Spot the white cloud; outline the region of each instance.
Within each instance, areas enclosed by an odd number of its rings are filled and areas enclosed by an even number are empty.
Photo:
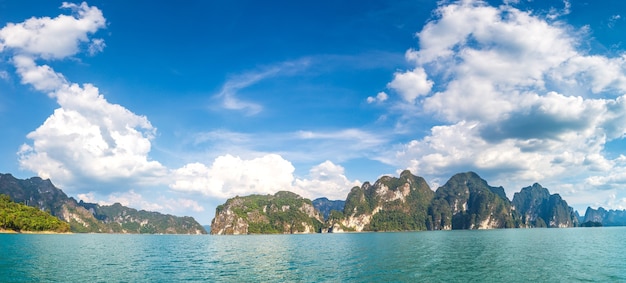
[[[169,186],[174,190],[188,192],[198,192],[208,196],[224,199],[238,195],[242,196],[250,194],[272,194],[281,190],[289,190],[294,179],[293,174],[295,169],[290,162],[275,154],[269,154],[262,157],[246,160],[230,155],[219,156],[210,166],[199,163],[191,163],[172,171],[175,181]]]
[[[119,105],[110,103],[99,93],[97,88],[88,84],[81,87],[75,84],[65,85],[54,93],[60,106],[40,127],[26,136],[33,141],[32,145],[25,145],[19,153],[21,167],[36,172],[41,176],[54,177],[55,182],[65,187],[70,185],[87,184],[89,179],[103,182],[123,180],[147,184],[160,182],[159,178],[165,174],[166,170],[159,162],[149,160],[148,155],[151,148],[151,141],[156,130],[145,116],[140,116]]]
[[[425,95],[429,93],[433,85],[433,81],[427,79],[427,75],[423,68],[416,68],[411,71],[403,72],[399,72],[395,73],[393,81],[388,84],[388,87],[395,90],[401,95],[404,100],[410,103],[414,103],[416,98],[420,96]]]
[[[579,48],[588,32],[575,30],[561,22],[549,21],[536,15],[507,6],[492,7],[481,1],[462,1],[446,4],[436,11],[437,18],[425,25],[419,33],[419,48],[407,51],[406,58],[427,73],[420,79],[397,88],[391,84],[398,80],[399,71],[388,86],[398,91],[414,88],[424,89],[424,78],[436,78],[429,93],[424,92],[418,108],[406,108],[414,118],[427,113],[435,114],[440,123],[426,137],[419,137],[396,149],[395,155],[388,154],[380,160],[437,179],[446,178],[460,171],[475,170],[486,175],[489,180],[512,191],[533,182],[562,183],[555,190],[601,189],[611,183],[622,184],[624,163],[606,156],[605,145],[612,140],[621,139],[626,135],[626,96],[626,60],[624,56],[612,57],[588,54]],[[565,1],[560,15],[569,13],[569,2]],[[417,95],[403,95],[404,101],[412,101]]]
[[[370,104],[375,102],[380,103],[386,101],[388,98],[388,94],[384,92],[380,92],[375,96],[377,97],[373,97],[371,96],[367,98],[367,102],[370,103]]]
[[[358,180],[350,181],[344,174],[344,168],[327,160],[320,164],[311,168],[309,172],[309,179],[296,179],[293,186],[297,188],[297,191],[301,191],[304,196],[313,199],[321,197],[326,197],[330,199],[345,200],[351,189],[355,186],[360,186],[361,184]]]
[[[78,5],[63,2],[62,8],[70,9],[74,12],[72,16],[66,15],[60,15],[55,18],[44,17],[40,18],[31,18],[21,23],[9,23],[0,30],[0,52],[4,49],[12,49],[21,54],[29,56],[40,57],[44,59],[59,59],[76,54],[80,49],[80,44],[89,42],[88,34],[92,34],[106,25],[106,21],[101,11],[95,7],[90,7],[84,2]]]
[[[50,66],[46,65],[38,66],[31,57],[20,55],[16,55],[12,60],[12,62],[15,66],[23,84],[30,84],[37,90],[51,93],[60,88],[68,83],[63,75],[55,72]]]
[[[298,179],[293,174],[295,169],[291,163],[280,156],[275,154],[269,154],[258,158],[246,160],[230,155],[219,156],[210,166],[199,163],[191,163],[172,171],[175,180],[169,187],[174,190],[185,192],[200,193],[207,196],[222,199],[230,198],[236,195],[243,196],[253,194],[273,194],[279,191],[285,190],[294,192],[308,198],[315,198],[324,196],[337,199],[345,199],[352,186],[361,185],[359,181],[349,181],[344,174],[344,168],[329,161],[324,162],[310,169],[308,179]]]
[[[563,0],[563,8],[559,10],[555,8],[550,8],[550,12],[547,16],[548,19],[554,20],[560,17],[570,14],[571,10],[571,3],[567,0]]]
[[[246,101],[238,97],[238,92],[265,79],[280,75],[289,75],[293,73],[298,72],[302,69],[308,67],[309,61],[305,59],[301,60],[285,62],[264,68],[258,71],[250,72],[234,76],[227,81],[222,87],[219,93],[215,95],[215,98],[221,99],[222,107],[229,110],[234,110],[243,111],[248,115],[253,115],[257,114],[263,110],[263,106],[253,102]]]
[[[106,46],[106,45],[103,39],[93,39],[89,45],[88,50],[89,55],[93,56],[98,53],[102,52]]]
[[[204,149],[202,159],[211,160],[225,153],[241,157],[243,159],[250,159],[272,153],[278,154],[292,162],[298,163],[303,162],[308,163],[319,162],[319,160],[331,160],[335,162],[342,162],[355,158],[372,157],[373,153],[380,150],[384,144],[388,143],[391,135],[385,131],[369,131],[353,128],[336,130],[305,130],[294,132],[241,133],[224,130],[218,130],[195,134],[183,142],[186,148],[198,147]],[[198,151],[187,154],[183,153],[178,155],[190,155],[191,159],[187,157],[188,163],[198,160]]]
[[[0,30],[0,41],[5,51],[10,50],[13,54],[11,61],[15,66],[23,84],[27,84],[57,100],[60,107],[40,126],[26,136],[33,142],[23,145],[18,153],[21,167],[36,172],[40,176],[46,178],[53,177],[56,183],[69,190],[77,186],[89,184],[95,180],[103,183],[132,184],[154,184],[159,183],[166,170],[161,164],[148,158],[152,139],[156,131],[145,116],[136,115],[120,105],[109,103],[99,92],[97,88],[90,84],[79,85],[71,83],[62,74],[55,72],[49,65],[38,65],[36,60],[60,59],[77,54],[81,48],[81,43],[91,42],[91,52],[100,51],[105,43],[100,39],[90,40],[89,35],[104,27],[106,22],[100,10],[85,3],[79,5],[64,3],[61,7],[73,10],[72,16],[62,15],[55,18],[33,18],[17,24],[10,23]]]

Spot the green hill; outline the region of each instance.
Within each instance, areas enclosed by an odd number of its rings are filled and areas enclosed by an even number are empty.
[[[2,194],[0,197],[0,227],[4,230],[11,230],[19,232],[28,231],[42,232],[46,231],[59,232],[61,233],[70,231],[70,225],[45,212],[33,207],[11,201],[10,197]]]
[[[77,201],[73,198],[69,197],[61,190],[55,187],[51,181],[35,177],[23,180],[15,178],[10,174],[0,174],[0,194],[7,195],[16,202],[25,204],[37,210],[49,212],[53,216],[69,223],[71,232],[86,233],[119,233],[182,234],[206,234],[205,229],[191,217],[180,217],[130,208],[117,203],[112,205],[102,205]]]

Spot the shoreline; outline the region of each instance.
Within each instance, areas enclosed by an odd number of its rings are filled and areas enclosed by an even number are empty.
[[[71,232],[64,232],[46,231],[20,231],[10,230],[0,229],[0,234],[74,234]]]

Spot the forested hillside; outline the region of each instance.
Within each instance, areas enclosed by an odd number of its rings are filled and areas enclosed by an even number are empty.
[[[22,204],[13,202],[9,196],[1,194],[0,197],[0,228],[4,230],[23,231],[37,231],[70,232],[70,227],[68,223],[64,222],[44,211]]]

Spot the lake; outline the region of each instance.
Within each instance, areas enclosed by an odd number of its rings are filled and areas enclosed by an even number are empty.
[[[0,234],[0,281],[7,282],[257,282],[530,282],[626,282],[626,227],[595,228],[434,231],[391,233],[365,233],[286,235],[213,236],[205,235],[122,235],[100,234],[38,235],[30,234]]]

